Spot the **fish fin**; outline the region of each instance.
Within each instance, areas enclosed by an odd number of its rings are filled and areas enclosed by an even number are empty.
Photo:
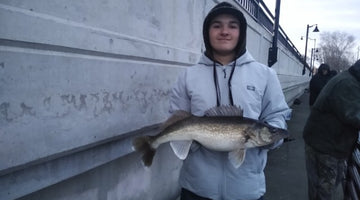
[[[229,152],[228,157],[230,161],[233,165],[235,168],[239,168],[242,164],[244,161],[246,153],[246,149],[239,149]]]
[[[155,149],[151,147],[150,143],[151,137],[149,136],[140,136],[142,137],[138,137],[133,140],[133,148],[137,151],[143,153],[142,158],[142,160],[145,166],[151,166],[156,150]]]
[[[243,111],[240,107],[232,105],[221,105],[223,106],[214,107],[207,110],[204,115],[208,117],[217,116],[243,116]]]
[[[170,145],[175,154],[179,159],[184,160],[187,156],[189,152],[192,142],[192,140],[183,140],[181,141],[172,141],[171,140]]]
[[[165,122],[160,125],[160,130],[163,130],[169,126],[177,122],[185,119],[191,116],[192,116],[191,113],[188,112],[183,110],[178,110],[174,112],[173,115],[170,116]]]

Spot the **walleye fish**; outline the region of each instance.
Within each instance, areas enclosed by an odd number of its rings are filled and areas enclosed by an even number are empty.
[[[170,142],[172,148],[177,157],[184,159],[187,157],[192,141],[196,141],[205,147],[212,150],[219,151],[229,152],[228,157],[235,168],[240,167],[244,160],[247,148],[258,147],[268,145],[287,137],[288,133],[286,129],[277,128],[253,119],[242,117],[242,109],[235,106],[221,106],[212,108],[205,112],[205,117],[197,117],[185,111],[177,111],[166,121],[160,127],[161,132],[155,136],[141,136],[133,140],[133,146],[136,151],[143,153],[142,159],[145,166],[150,166],[157,148],[163,143]]]

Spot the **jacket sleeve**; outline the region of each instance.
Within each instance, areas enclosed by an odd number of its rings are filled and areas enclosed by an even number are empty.
[[[172,113],[177,110],[183,110],[188,112],[191,113],[191,103],[190,98],[187,92],[186,79],[186,71],[179,76],[171,92],[170,99],[170,108],[169,112]],[[195,142],[191,142],[191,146],[190,148],[191,152],[193,152],[197,151],[200,146],[199,143]],[[175,143],[175,146],[178,142],[179,141],[172,141],[170,142],[172,149]]]
[[[280,83],[274,70],[271,70],[269,77],[267,81],[267,86],[264,92],[262,103],[262,112],[259,119],[273,126],[280,128],[286,129],[287,127],[285,120],[289,120],[291,115],[291,110],[286,103],[285,99]]]
[[[287,125],[285,120],[289,120],[291,115],[291,110],[286,103],[285,99],[280,83],[274,70],[270,70],[270,74],[267,82],[267,86],[264,92],[262,103],[262,112],[259,119],[275,127],[287,129]],[[279,141],[268,147],[267,148],[271,149],[275,148],[279,146],[283,143],[283,139]]]
[[[348,80],[344,80],[340,83],[336,85],[330,97],[329,103],[331,103],[330,107],[331,107],[333,111],[337,116],[344,124],[348,124],[354,127],[360,131],[360,86],[358,85],[350,84]]]
[[[171,92],[170,97],[170,108],[169,112],[172,113],[177,110],[182,110],[190,112],[190,98],[187,92],[186,81],[186,71],[182,72],[184,73],[181,73],[176,82]]]

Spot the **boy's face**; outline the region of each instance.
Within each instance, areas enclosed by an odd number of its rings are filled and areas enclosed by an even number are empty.
[[[233,54],[234,54],[235,57],[235,48],[237,45],[239,40],[240,32],[240,23],[238,19],[231,15],[226,14],[222,14],[217,16],[211,21],[209,30],[209,34],[210,44],[212,48],[215,55],[226,56]]]

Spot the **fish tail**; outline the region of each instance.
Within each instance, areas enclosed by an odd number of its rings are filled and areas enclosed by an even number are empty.
[[[140,136],[142,137],[135,138],[133,141],[133,146],[136,151],[143,153],[142,159],[145,166],[151,166],[156,150],[155,149],[151,147],[150,143],[151,139],[149,136]]]

